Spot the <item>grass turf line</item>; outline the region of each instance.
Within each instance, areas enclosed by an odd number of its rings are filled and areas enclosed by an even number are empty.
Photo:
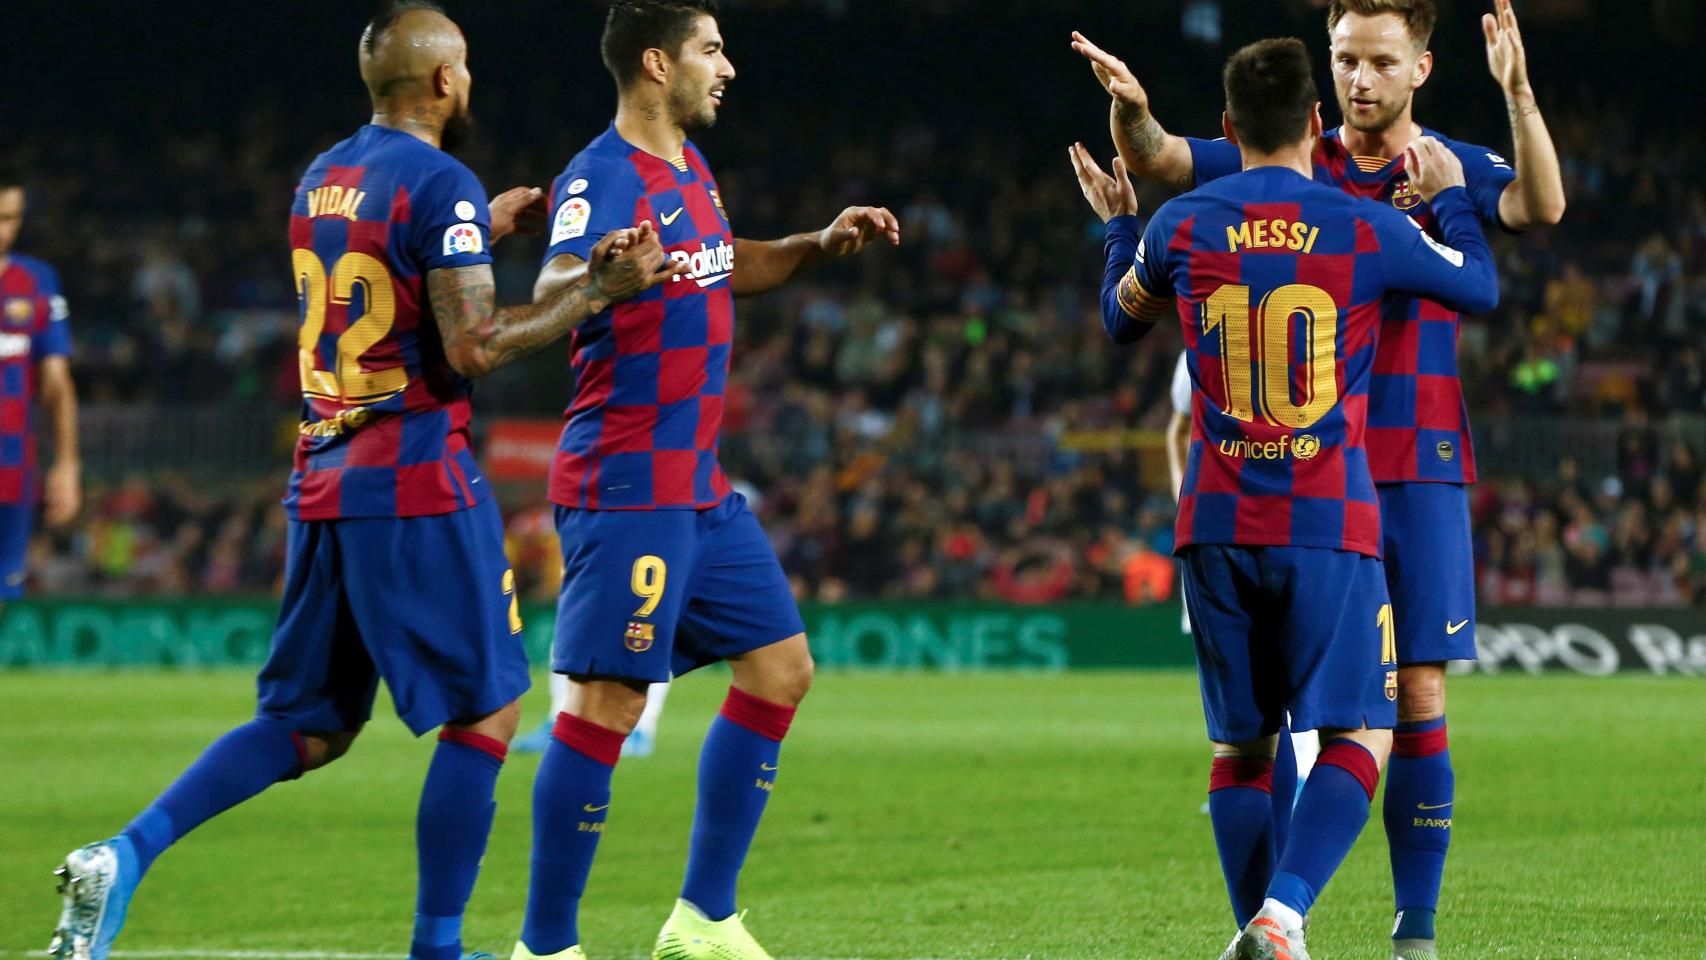
[[[1232,929],[1202,802],[1208,765],[1195,678],[1185,673],[1095,673],[1052,676],[823,674],[786,743],[778,786],[741,885],[748,926],[777,956],[870,958],[1215,957]],[[1439,924],[1446,958],[1702,958],[1706,768],[1677,734],[1702,729],[1706,699],[1699,680],[1504,676],[1452,678],[1449,710],[1460,801]],[[413,814],[432,741],[412,741],[385,705],[345,760],[218,818],[162,857],[139,892],[119,949],[157,956],[175,950],[405,954],[413,911]],[[8,773],[0,810],[0,954],[41,950],[58,909],[49,872],[70,847],[114,833],[212,740],[252,711],[252,681],[242,673],[7,673],[0,676],[0,769]],[[686,850],[698,742],[725,688],[726,675],[689,676],[672,694],[654,758],[620,763],[610,817],[581,917],[585,944],[595,960],[645,956],[678,888]],[[467,922],[468,947],[506,955],[518,931],[525,894],[532,758],[513,757],[500,781],[498,818]],[[1382,956],[1392,907],[1378,806],[1366,833],[1313,914],[1312,949],[1319,957]],[[526,702],[528,726],[544,711],[542,683]]]

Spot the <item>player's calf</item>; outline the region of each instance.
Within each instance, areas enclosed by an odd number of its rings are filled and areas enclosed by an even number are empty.
[[[1445,713],[1445,674],[1443,664],[1413,664],[1400,668],[1398,693],[1399,723],[1396,729],[1383,811],[1394,883],[1396,918],[1392,935],[1394,957],[1432,957],[1439,892],[1453,824],[1455,778],[1450,758]]]
[[[1215,743],[1209,787],[1208,804],[1216,844],[1236,925],[1243,929],[1260,910],[1273,873],[1276,856],[1273,783],[1278,737],[1271,736],[1239,743]]]

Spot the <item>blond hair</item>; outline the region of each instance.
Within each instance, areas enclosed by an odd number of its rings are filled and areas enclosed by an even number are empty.
[[[1433,0],[1331,0],[1328,7],[1327,25],[1330,33],[1347,13],[1370,17],[1386,14],[1395,14],[1403,20],[1410,38],[1418,52],[1426,50],[1437,19],[1437,11]]]

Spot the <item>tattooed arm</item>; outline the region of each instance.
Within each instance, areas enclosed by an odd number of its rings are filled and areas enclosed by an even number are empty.
[[[592,260],[570,280],[541,302],[498,309],[495,304],[495,285],[490,265],[432,270],[428,275],[429,298],[448,362],[458,373],[471,378],[481,377],[559,339],[589,317],[675,275],[681,267],[666,258],[648,222],[637,229],[611,232],[592,249]]]
[[[1147,93],[1124,62],[1103,50],[1079,33],[1074,33],[1073,48],[1090,61],[1095,76],[1112,98],[1110,127],[1115,145],[1126,167],[1135,175],[1182,190],[1189,190],[1195,185],[1194,163],[1190,147],[1184,138],[1168,133],[1150,113]]]
[[[1490,71],[1504,91],[1512,130],[1516,179],[1506,186],[1498,203],[1499,217],[1508,228],[1519,230],[1537,226],[1558,224],[1564,213],[1566,201],[1559,158],[1529,82],[1525,51],[1511,0],[1496,0],[1495,13],[1482,17]]]

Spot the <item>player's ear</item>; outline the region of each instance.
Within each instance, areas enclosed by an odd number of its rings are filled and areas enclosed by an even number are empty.
[[[664,51],[658,48],[649,48],[642,53],[641,72],[643,77],[658,83],[667,83],[670,67],[669,60]]]
[[[1412,81],[1412,89],[1420,88],[1431,75],[1433,64],[1433,58],[1431,50],[1422,52],[1415,64]]]
[[[1229,115],[1225,110],[1222,114],[1222,126],[1223,136],[1231,143],[1236,146],[1239,141]]]
[[[1318,100],[1313,107],[1310,123],[1310,140],[1313,141],[1319,139],[1324,131],[1324,123],[1321,111],[1321,105]]]
[[[442,63],[435,68],[432,79],[434,95],[439,98],[444,98],[451,95],[453,88],[453,79],[454,67],[448,63]]]

